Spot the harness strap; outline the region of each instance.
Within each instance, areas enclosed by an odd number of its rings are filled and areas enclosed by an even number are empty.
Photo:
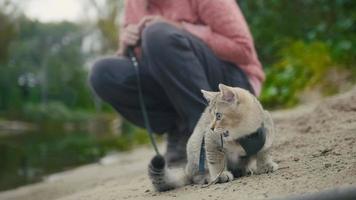
[[[203,137],[200,150],[199,163],[199,173],[201,174],[205,174],[205,156],[206,158],[205,152],[206,154],[205,149],[205,137]]]
[[[205,174],[205,163],[206,159],[205,144],[205,137],[203,136],[200,150],[199,161],[199,173],[201,174]],[[222,134],[220,138],[221,140],[221,146],[222,150],[224,147],[223,142],[223,138]]]
[[[145,103],[142,91],[141,82],[139,71],[139,67],[138,62],[135,56],[133,47],[129,47],[127,50],[127,53],[134,67],[136,74],[137,81],[137,85],[139,97],[139,101],[142,112],[143,119],[144,121],[144,125],[146,128],[152,145],[156,153],[156,155],[160,155],[153,133],[152,129],[150,125],[149,119]]]
[[[246,155],[241,157],[248,157],[257,154],[263,147],[265,143],[266,139],[266,129],[264,126],[264,124],[262,124],[260,128],[259,128],[254,132],[244,137],[237,139],[236,142],[238,142],[245,151],[246,153]]]

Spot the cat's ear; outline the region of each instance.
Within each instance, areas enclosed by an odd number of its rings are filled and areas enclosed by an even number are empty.
[[[209,102],[220,92],[214,92],[202,90],[201,91],[205,99]]]
[[[236,101],[237,101],[237,97],[232,88],[223,84],[219,84],[219,89],[222,95],[222,100],[228,102],[228,103],[232,103]]]

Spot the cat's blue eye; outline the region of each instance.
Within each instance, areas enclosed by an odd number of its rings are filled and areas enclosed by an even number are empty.
[[[216,120],[221,120],[222,116],[222,114],[220,113],[216,113]]]

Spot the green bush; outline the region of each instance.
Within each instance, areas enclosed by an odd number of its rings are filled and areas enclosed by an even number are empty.
[[[28,103],[24,105],[23,110],[23,118],[28,121],[43,122],[48,122],[52,121],[61,122],[76,121],[80,121],[85,120],[89,118],[88,114],[84,112],[76,111],[69,110],[69,108],[61,102],[60,102],[52,101],[54,102],[50,102],[47,104],[38,104]]]
[[[295,105],[298,101],[298,95],[302,90],[318,85],[325,85],[323,77],[331,67],[336,69],[336,73],[340,71],[348,70],[356,80],[356,14],[355,10],[356,6],[356,1],[352,0],[319,0],[315,1],[307,0],[290,1],[280,0],[267,1],[263,0],[247,1],[243,1],[237,0],[247,20],[254,38],[259,57],[266,71],[267,78],[261,98],[264,103],[269,107],[286,107]]]
[[[323,82],[323,78],[326,74],[330,66],[334,64],[331,58],[330,48],[324,43],[320,41],[308,43],[301,41],[295,41],[297,42],[292,42],[287,45],[278,52],[279,59],[270,67],[266,71],[267,77],[261,97],[261,101],[268,107],[275,107],[292,106],[298,103],[298,94],[305,89],[312,87]]]

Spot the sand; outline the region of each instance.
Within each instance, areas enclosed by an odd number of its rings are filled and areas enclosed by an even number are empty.
[[[199,200],[218,199],[244,200],[251,199],[268,199],[296,194],[301,194],[318,191],[329,188],[348,186],[356,186],[356,87],[349,92],[310,104],[301,106],[290,110],[278,111],[272,113],[277,129],[277,134],[274,145],[273,155],[281,168],[272,174],[255,175],[241,178],[229,183],[213,185],[205,189],[198,186],[188,186],[168,192],[160,193],[153,191],[147,176],[147,165],[154,152],[150,147],[143,147],[130,152],[113,155],[105,159],[100,163],[85,166],[69,171],[49,176],[43,182],[0,193],[0,200],[47,200],[51,199],[70,200],[99,200],[143,199],[147,200],[154,199],[195,199]]]

